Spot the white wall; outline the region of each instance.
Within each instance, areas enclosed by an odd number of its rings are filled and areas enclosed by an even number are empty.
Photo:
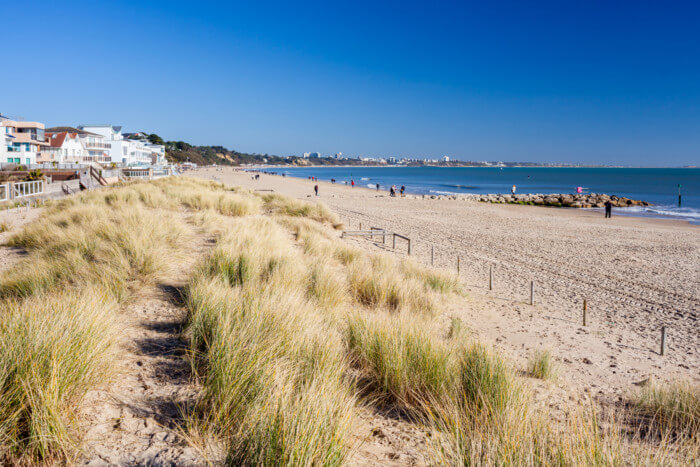
[[[115,131],[111,125],[93,126],[88,126],[84,125],[79,127],[81,129],[88,132],[97,134],[103,136],[103,142],[106,143],[111,144],[111,148],[106,150],[109,154],[110,162],[119,163],[123,162],[125,157],[124,152],[124,143],[126,143],[122,136],[121,131]]]

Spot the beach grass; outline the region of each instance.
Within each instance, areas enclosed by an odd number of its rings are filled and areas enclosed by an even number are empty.
[[[648,435],[664,439],[684,439],[696,443],[700,443],[700,387],[687,381],[679,381],[665,384],[654,381],[650,381],[633,400],[632,411],[638,417],[643,427],[648,430]]]
[[[528,369],[527,371],[532,377],[544,380],[549,380],[555,378],[556,374],[550,350],[536,350],[529,360],[528,365]]]
[[[4,319],[0,323],[0,460],[7,462],[62,462],[79,448],[73,422],[85,391],[106,383],[114,370],[115,346],[119,332],[119,310],[144,286],[156,284],[185,256],[195,235],[207,235],[215,242],[192,272],[185,290],[187,356],[201,391],[190,405],[181,407],[188,435],[196,444],[221,446],[221,462],[232,465],[352,465],[362,440],[360,412],[387,409],[431,434],[423,448],[430,463],[456,465],[619,465],[650,460],[651,464],[690,461],[697,452],[698,391],[692,386],[647,387],[634,403],[638,419],[651,421],[663,440],[650,444],[641,436],[629,437],[618,420],[601,420],[596,406],[576,406],[561,420],[552,420],[548,411],[537,407],[526,382],[505,358],[467,333],[470,323],[444,315],[446,302],[463,297],[457,275],[384,254],[373,254],[343,242],[337,235],[338,217],[322,205],[180,177],[147,183],[132,182],[106,190],[84,193],[49,205],[40,218],[12,236],[8,244],[27,250],[28,256],[0,278],[0,301]],[[549,352],[536,353],[527,371],[536,378],[549,379],[555,373]]]

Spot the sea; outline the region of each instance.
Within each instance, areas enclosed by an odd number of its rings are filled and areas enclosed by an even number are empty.
[[[653,205],[645,207],[615,208],[615,214],[685,220],[700,225],[700,168],[592,168],[548,167],[323,167],[310,167],[267,169],[266,171],[302,178],[313,176],[321,180],[336,179],[336,183],[355,181],[356,185],[375,188],[378,183],[381,190],[388,190],[391,185],[405,186],[407,193],[433,195],[510,193],[512,185],[516,185],[516,193],[521,194],[535,193],[548,194],[575,193],[578,187],[582,187],[584,193],[602,193],[646,201]],[[680,208],[678,204],[679,186],[682,198]]]

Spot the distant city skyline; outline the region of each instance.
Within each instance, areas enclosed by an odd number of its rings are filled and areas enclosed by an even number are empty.
[[[219,145],[249,153],[286,155],[310,152],[371,156],[469,160],[551,162],[643,166],[700,166],[700,2],[618,2],[607,4],[553,2],[441,3],[404,2],[300,3],[236,3],[202,2],[195,8],[188,2],[51,2],[40,0],[32,3],[31,32],[19,21],[3,22],[4,37],[23,39],[3,52],[9,67],[0,76],[0,113],[43,123],[48,127],[100,123],[122,125],[127,132],[143,131],[198,145]],[[2,7],[7,18],[23,18],[27,8],[16,2]]]

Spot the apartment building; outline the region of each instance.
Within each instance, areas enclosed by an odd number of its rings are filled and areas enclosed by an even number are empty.
[[[147,141],[138,139],[128,139],[122,133],[122,126],[104,125],[82,125],[77,128],[84,131],[102,136],[104,139],[103,143],[109,146],[110,161],[128,166],[149,165],[159,163],[156,161],[164,161],[164,157],[165,151],[164,146],[152,144]]]
[[[38,152],[49,144],[45,141],[44,128],[44,124],[37,122],[17,121],[2,117],[0,120],[0,128],[2,128],[4,148],[2,156],[1,162],[21,164],[31,164],[36,163]]]

